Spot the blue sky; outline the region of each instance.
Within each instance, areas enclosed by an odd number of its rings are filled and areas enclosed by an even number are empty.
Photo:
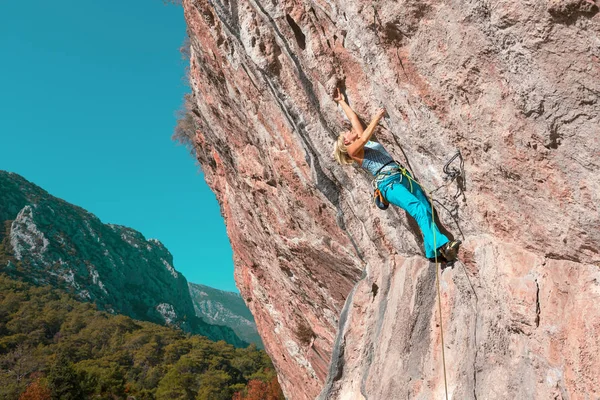
[[[125,225],[140,231],[147,238],[160,239],[173,254],[175,266],[191,282],[200,283],[224,290],[237,291],[233,279],[233,265],[230,245],[214,194],[209,189],[195,160],[186,149],[171,140],[176,110],[181,106],[183,94],[188,91],[184,79],[185,62],[178,51],[187,33],[181,7],[163,4],[162,0],[88,1],[65,0],[53,1],[31,0],[0,2],[0,169],[17,173],[56,196],[84,208],[98,216],[103,222]]]

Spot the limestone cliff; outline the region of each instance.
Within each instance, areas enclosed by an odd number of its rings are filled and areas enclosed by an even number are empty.
[[[219,290],[208,286],[188,282],[189,291],[194,307],[197,316],[201,318],[208,323],[214,325],[221,325],[230,327],[241,339],[247,342],[256,344],[259,349],[265,348],[257,331],[256,324],[254,318],[241,297],[238,293]]]
[[[600,333],[600,311],[595,305],[600,294],[600,173],[600,18],[597,0],[457,0],[446,2],[414,0],[364,2],[346,1],[183,0],[191,43],[190,81],[193,89],[196,152],[209,184],[219,199],[234,252],[236,281],[257,322],[263,341],[277,368],[288,399],[359,399],[442,398],[444,389],[434,267],[421,257],[420,235],[401,210],[380,211],[372,205],[370,179],[357,168],[337,166],[331,155],[333,142],[342,128],[343,116],[330,97],[336,84],[343,88],[351,104],[366,121],[382,105],[390,115],[378,132],[378,139],[403,163],[411,168],[424,186],[433,190],[444,183],[443,164],[459,149],[464,162],[462,175],[434,194],[442,224],[464,242],[459,265],[441,275],[442,311],[449,395],[454,399],[593,398],[600,396],[600,349],[596,339]],[[458,157],[450,168],[460,170]]]

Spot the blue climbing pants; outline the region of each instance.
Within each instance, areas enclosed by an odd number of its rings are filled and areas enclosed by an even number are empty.
[[[407,211],[415,220],[419,226],[423,236],[425,253],[427,258],[435,258],[435,249],[450,241],[445,235],[441,233],[434,221],[431,206],[425,194],[419,184],[405,176],[399,171],[395,171],[388,175],[379,176],[376,180],[377,186],[387,201]],[[412,178],[409,171],[404,172]],[[435,247],[434,244],[434,234],[435,236]]]

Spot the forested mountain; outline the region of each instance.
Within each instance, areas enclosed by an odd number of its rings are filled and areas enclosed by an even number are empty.
[[[267,354],[252,345],[246,348],[237,348],[223,341],[213,342],[201,336],[185,333],[180,330],[97,310],[92,303],[76,301],[73,296],[47,286],[37,286],[15,280],[0,273],[0,383],[0,398],[5,400],[96,399],[194,399],[205,400],[258,399],[279,400],[283,399],[272,365]]]
[[[188,332],[200,334],[214,340],[223,340],[240,347],[247,345],[228,327],[207,324],[196,316],[186,280],[174,267],[172,256],[162,243],[154,239],[146,239],[141,233],[127,227],[103,223],[94,215],[81,208],[55,197],[17,174],[0,170],[0,270],[13,277],[37,284],[50,284],[74,294],[78,299],[95,303],[101,309],[113,313],[125,314],[133,318],[178,327]]]

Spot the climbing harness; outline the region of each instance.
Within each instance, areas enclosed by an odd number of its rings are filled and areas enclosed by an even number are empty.
[[[372,181],[374,201],[378,208],[385,210],[389,207],[389,203],[378,188],[378,184],[387,177],[400,173],[400,183],[405,177],[408,181],[410,186],[410,192],[413,193],[413,182],[420,186],[426,194],[432,205],[434,200],[431,195],[440,189],[449,185],[456,180],[464,176],[464,161],[459,149],[454,156],[444,165],[443,172],[447,175],[442,179],[446,182],[429,192],[419,183],[415,180],[410,172],[398,162],[393,160],[385,164],[375,173],[375,177]],[[451,165],[457,158],[460,160],[459,169]],[[389,169],[383,171],[389,164],[396,164]]]
[[[395,160],[392,160],[388,162],[381,167],[376,171],[375,176],[376,176],[387,166],[393,163],[397,163],[396,162]]]
[[[378,208],[382,210],[386,210],[389,206],[389,202],[385,198],[379,189],[377,184],[375,182],[378,176],[382,171],[385,167],[395,162],[393,160],[388,162],[379,168],[375,174],[375,178],[372,183],[374,191],[373,194],[373,199],[375,204]]]
[[[405,177],[408,181],[410,186],[410,192],[413,193],[413,182],[422,187],[412,176],[405,167],[404,167],[399,163],[395,161],[390,161],[380,168],[375,175],[374,179],[372,180],[372,184],[374,192],[374,201],[378,208],[385,210],[389,207],[389,203],[378,188],[379,183],[384,179],[391,176],[399,175],[399,184]],[[383,172],[384,167],[395,162],[395,165]]]
[[[382,170],[387,166],[396,162],[393,160],[388,162],[378,169],[372,182],[373,190],[373,199],[375,204],[378,208],[382,210],[386,210],[389,206],[389,202],[385,198],[379,189],[377,183],[377,179],[380,174],[385,175],[390,175],[382,172]]]

